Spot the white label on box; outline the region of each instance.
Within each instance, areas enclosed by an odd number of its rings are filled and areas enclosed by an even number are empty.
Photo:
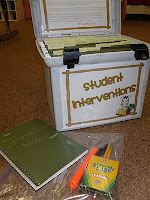
[[[64,105],[63,108],[63,115],[65,120],[64,122],[67,127],[71,127],[75,125],[84,124],[100,121],[113,119],[130,115],[135,115],[137,111],[137,107],[140,81],[143,64],[143,63],[136,65],[120,66],[104,67],[100,67],[77,70],[67,70],[62,73],[62,100]]]
[[[110,29],[111,27],[111,1],[109,0],[102,0],[104,1],[96,0],[66,0],[43,0],[44,11],[45,15],[46,27],[49,30],[61,30],[78,29],[97,28],[101,28]]]

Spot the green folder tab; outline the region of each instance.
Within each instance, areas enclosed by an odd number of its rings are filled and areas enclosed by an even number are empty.
[[[36,191],[69,167],[74,163],[81,158],[87,153],[87,149],[65,135],[56,131],[55,129],[50,127],[49,125],[44,122],[40,120],[34,120],[27,123],[21,125],[4,133],[0,134],[0,153],[14,168]]]

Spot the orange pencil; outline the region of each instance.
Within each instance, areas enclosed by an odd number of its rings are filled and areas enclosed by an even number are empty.
[[[74,190],[78,185],[84,173],[85,169],[86,168],[88,164],[90,159],[91,159],[92,155],[94,155],[98,152],[98,148],[97,147],[93,147],[90,151],[89,154],[88,154],[80,165],[79,167],[69,182],[69,185],[72,190]]]

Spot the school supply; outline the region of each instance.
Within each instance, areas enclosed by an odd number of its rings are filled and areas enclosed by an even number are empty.
[[[114,160],[110,159],[109,158],[112,151],[112,145],[109,143],[103,157],[96,156],[92,156],[89,162],[83,178],[82,182],[80,186],[85,189],[85,190],[94,192],[96,194],[103,193],[105,196],[112,195],[112,193],[115,187],[116,179],[118,171],[119,165],[119,161]]]
[[[76,189],[76,188],[80,182],[83,176],[87,166],[90,160],[93,155],[100,155],[98,156],[104,155],[102,154],[106,151],[104,150],[109,151],[109,145],[107,146],[106,144],[103,148],[99,148],[95,146],[91,148],[91,149],[88,154],[82,162],[77,170],[72,177],[69,182],[69,185],[72,190]]]
[[[58,200],[60,199],[67,200],[76,199],[74,200],[81,199],[95,199],[94,197],[96,196],[96,199],[101,199],[102,200],[107,199],[112,200],[119,200],[118,195],[118,190],[115,189],[118,187],[114,187],[113,194],[109,194],[90,188],[86,188],[81,187],[82,180],[81,180],[76,188],[76,189],[71,190],[69,184],[68,184],[72,177],[78,169],[84,159],[80,160],[74,164],[67,170],[63,171],[63,173],[62,173],[53,179],[46,187],[42,188],[43,193],[40,193],[41,197],[45,198],[45,194],[48,194],[49,198]],[[110,159],[112,160],[116,160],[120,162],[121,163],[124,144],[123,143],[123,135],[118,133],[103,133],[94,132],[96,133],[83,132],[74,130],[74,131],[69,132],[69,136],[75,138],[81,134],[81,138],[79,137],[83,143],[89,150],[90,151],[93,147],[97,147],[98,149],[97,153],[94,155],[97,156],[103,157],[108,147],[108,144],[111,144],[112,150],[111,148]],[[10,186],[16,187],[21,184],[23,180],[18,180],[19,176],[18,179],[12,170],[10,171],[12,171],[9,177],[11,176],[10,180],[15,178],[15,183],[13,182],[10,183]],[[40,190],[35,193],[35,198],[39,196],[40,195],[38,195],[41,190]],[[118,183],[116,179],[116,186],[120,185],[121,178]],[[23,197],[25,198],[29,196],[24,193]],[[121,173],[121,170],[119,170],[119,173]],[[25,186],[23,184],[21,188]],[[5,187],[3,187],[3,190],[5,190]]]
[[[93,147],[90,151],[88,155],[86,157],[82,162],[81,164],[73,176],[69,182],[69,185],[71,189],[75,189],[78,185],[78,184],[80,181],[83,175],[88,163],[92,156],[96,154],[98,150],[98,149],[97,147]]]
[[[65,135],[58,132],[54,129],[44,122],[40,120],[33,120],[8,131],[4,133],[0,134],[0,153],[10,164],[36,191],[54,178],[73,164],[87,153],[87,149],[73,140],[69,138]]]

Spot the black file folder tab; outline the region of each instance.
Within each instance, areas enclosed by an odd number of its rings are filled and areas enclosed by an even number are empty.
[[[131,51],[131,50],[135,51],[135,56],[136,60],[145,60],[149,58],[149,51],[148,47],[144,44],[131,44],[127,45],[116,45],[109,47],[102,47],[100,52],[102,53],[113,52],[129,51]]]
[[[79,48],[73,48],[75,49],[68,48],[64,48],[64,50],[63,61],[65,66],[66,64],[68,69],[73,68],[74,68],[74,65],[79,63],[79,59],[80,55]]]

